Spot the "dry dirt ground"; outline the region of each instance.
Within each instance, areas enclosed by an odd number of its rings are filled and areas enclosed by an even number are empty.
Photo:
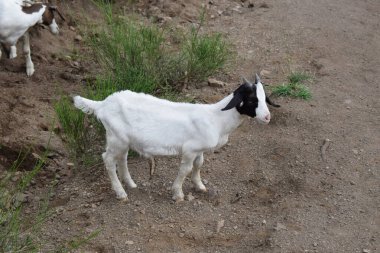
[[[74,174],[67,164],[70,160],[58,135],[52,136],[52,150],[50,163],[27,193],[27,213],[35,212],[41,197],[36,194],[47,188],[48,182],[57,177],[59,182],[50,204],[56,213],[44,224],[41,238],[44,252],[48,252],[61,243],[100,230],[100,234],[80,250],[84,252],[365,252],[379,252],[380,248],[380,99],[380,2],[376,0],[337,0],[235,1],[208,1],[208,23],[204,30],[221,32],[227,36],[237,53],[236,60],[220,79],[230,84],[226,88],[192,87],[186,92],[195,95],[201,101],[212,101],[232,91],[243,75],[247,76],[266,69],[263,81],[269,85],[280,84],[293,69],[315,74],[314,82],[309,85],[313,98],[308,102],[286,98],[273,98],[282,108],[271,108],[272,120],[268,126],[259,125],[249,118],[231,137],[229,144],[218,152],[206,154],[202,174],[209,191],[205,194],[195,193],[189,180],[184,183],[184,192],[196,198],[175,204],[171,199],[170,185],[177,174],[179,158],[158,158],[156,175],[150,180],[147,161],[141,158],[131,158],[130,171],[139,188],[128,191],[130,202],[122,203],[116,199],[102,165],[86,168]],[[95,72],[88,59],[79,60],[72,54],[88,55],[86,47],[74,39],[81,27],[81,12],[90,13],[95,20],[96,12],[86,0],[62,2],[63,12],[70,16],[69,23],[61,24],[62,35],[55,37],[44,30],[32,39],[32,50],[36,71],[33,77],[26,78],[22,56],[15,60],[0,59],[0,169],[5,170],[23,145],[32,146],[35,153],[41,153],[45,148],[54,116],[53,103],[60,92],[71,92],[79,90],[85,77]],[[201,4],[196,1],[137,1],[135,7],[137,12],[146,16],[157,15],[158,20],[185,26],[196,21]],[[324,160],[320,154],[325,138],[330,140]]]

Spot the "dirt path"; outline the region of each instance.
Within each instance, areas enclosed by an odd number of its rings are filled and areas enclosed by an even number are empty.
[[[130,202],[126,204],[116,201],[102,166],[90,168],[60,185],[53,202],[57,212],[45,225],[41,241],[50,242],[45,246],[46,251],[64,240],[101,229],[101,233],[87,246],[82,249],[86,252],[335,252],[377,252],[380,248],[380,169],[380,88],[380,2],[376,0],[344,0],[328,1],[298,0],[254,2],[254,8],[248,8],[248,1],[238,8],[240,1],[214,1],[209,10],[210,19],[208,29],[226,34],[238,52],[236,68],[230,71],[224,81],[237,84],[240,75],[249,75],[264,69],[270,72],[262,78],[270,86],[284,81],[291,70],[300,70],[315,73],[315,82],[310,85],[313,98],[307,102],[292,99],[274,98],[283,107],[271,109],[273,121],[266,127],[248,119],[231,137],[229,144],[214,154],[206,154],[202,173],[209,190],[208,194],[195,193],[189,180],[184,185],[185,194],[192,193],[194,200],[176,204],[171,201],[170,186],[176,175],[179,162],[178,158],[159,158],[155,177],[149,181],[148,162],[138,157],[131,161],[130,170],[139,188],[129,191]],[[47,87],[49,78],[42,77],[54,73],[50,68],[30,79],[20,77],[20,73],[9,73],[1,66],[1,118],[8,113],[9,90],[32,101],[33,109],[18,110],[14,115],[17,128],[26,123],[18,120],[16,115],[38,118],[38,111],[46,107],[51,111],[51,106],[39,95],[37,100],[32,99],[33,92],[17,91],[22,86]],[[163,1],[167,6],[161,9],[166,16],[172,11],[187,19],[186,13],[193,13],[198,4],[192,1],[183,8],[176,8],[182,1],[170,3]],[[206,87],[189,91],[206,100],[223,95],[223,91]],[[2,141],[12,135],[12,127],[2,122]],[[321,149],[325,139],[332,141],[326,151],[326,161],[322,160]],[[33,132],[34,118],[26,134]],[[231,84],[226,90],[231,91],[236,87]],[[218,222],[225,225],[216,231]],[[47,95],[54,94],[54,89],[48,90]],[[13,95],[15,109],[19,108]],[[60,83],[70,81],[58,79]],[[68,87],[64,90],[78,89]]]

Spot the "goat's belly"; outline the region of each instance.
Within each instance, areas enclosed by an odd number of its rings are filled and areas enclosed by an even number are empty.
[[[161,147],[154,146],[144,147],[137,145],[135,145],[130,148],[133,150],[140,154],[140,155],[145,157],[162,156],[166,156],[177,155],[180,153],[180,149],[176,147]]]

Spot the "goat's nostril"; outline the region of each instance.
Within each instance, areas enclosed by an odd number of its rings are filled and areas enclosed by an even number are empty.
[[[269,114],[265,116],[265,120],[269,121],[270,119],[270,114]]]

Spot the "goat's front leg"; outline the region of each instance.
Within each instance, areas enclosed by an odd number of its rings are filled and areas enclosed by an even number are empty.
[[[122,185],[117,176],[116,171],[116,164],[117,158],[118,156],[112,152],[112,150],[107,149],[107,151],[102,155],[108,174],[111,181],[112,187],[116,194],[118,199],[122,200],[123,201],[127,201],[128,199],[127,194],[122,186]]]
[[[9,59],[13,59],[17,57],[17,49],[16,45],[12,45],[11,47],[10,45]]]
[[[23,37],[24,39],[23,47],[23,51],[25,55],[26,59],[26,68],[27,76],[29,76],[33,75],[34,71],[35,71],[33,61],[32,63],[31,56],[30,43],[29,34],[30,33],[26,32]]]
[[[128,150],[127,150],[124,155],[120,156],[118,163],[117,169],[119,174],[119,176],[123,182],[125,182],[129,188],[136,188],[137,186],[131,177],[130,173],[129,172],[127,161],[128,157]]]
[[[197,155],[193,163],[192,178],[192,182],[194,183],[196,190],[203,192],[206,192],[207,190],[203,183],[202,183],[200,175],[200,169],[204,162],[203,153],[199,153],[201,154]]]
[[[196,158],[196,154],[184,154],[182,157],[181,163],[178,175],[174,182],[172,187],[173,195],[173,199],[177,201],[177,202],[185,200],[184,199],[184,194],[182,190],[182,188],[183,182],[187,175],[191,172],[193,165],[194,159]]]

